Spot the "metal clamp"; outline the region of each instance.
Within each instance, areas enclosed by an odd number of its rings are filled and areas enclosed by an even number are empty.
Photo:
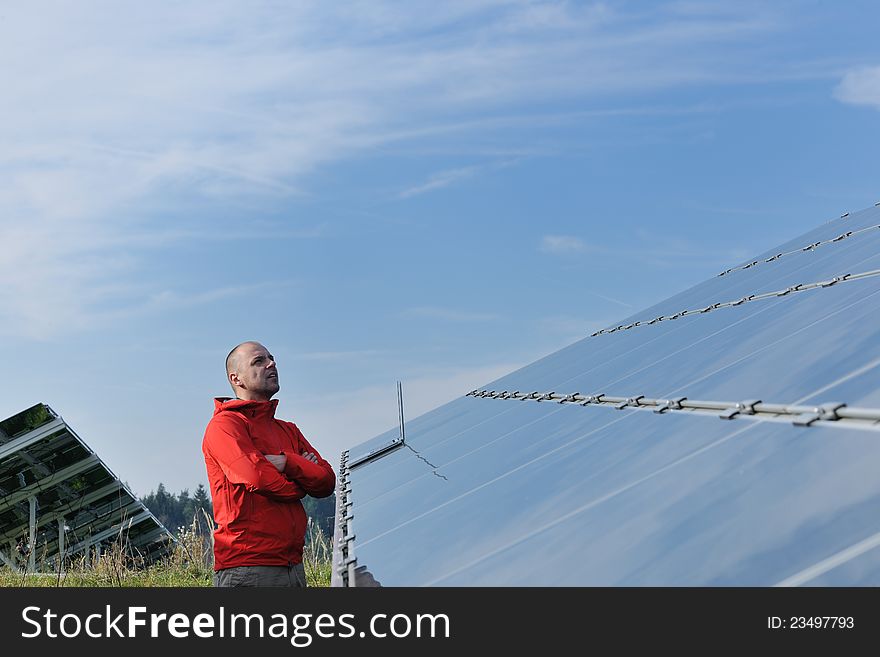
[[[747,400],[736,404],[732,407],[722,412],[719,417],[722,419],[732,419],[738,415],[754,415],[756,412],[754,406],[762,402],[760,400]]]
[[[797,291],[801,288],[803,284],[798,284],[789,287],[776,293],[776,296],[781,297]]]
[[[577,392],[569,394],[569,395],[560,399],[558,403],[562,404],[567,402],[570,403],[578,401],[576,398],[580,394]]]
[[[583,406],[601,403],[601,399],[606,395],[603,394],[599,394],[595,395],[588,395],[581,404]]]
[[[796,417],[793,421],[794,426],[810,427],[814,422],[821,421],[834,421],[840,419],[837,411],[847,404],[834,402],[836,403],[827,403],[815,408],[810,412],[804,413]]]
[[[659,414],[661,414],[669,410],[681,410],[682,408],[681,403],[687,399],[686,397],[680,397],[672,399],[666,400],[662,400],[662,404],[652,412]]]
[[[853,275],[849,273],[843,275],[834,277],[828,280],[819,282],[817,286],[825,288],[832,286],[838,283],[847,280]]]
[[[615,408],[618,410],[622,410],[629,406],[639,407],[639,400],[644,398],[643,394],[638,396],[629,398],[623,402],[616,405]]]

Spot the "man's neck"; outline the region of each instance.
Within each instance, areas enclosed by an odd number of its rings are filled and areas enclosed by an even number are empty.
[[[236,398],[240,400],[251,401],[263,402],[267,402],[271,400],[271,396],[261,395],[257,395],[245,393],[236,394]]]

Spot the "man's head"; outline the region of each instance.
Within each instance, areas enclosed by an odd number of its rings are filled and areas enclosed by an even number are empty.
[[[226,369],[228,379],[236,396],[241,399],[263,401],[268,401],[280,388],[276,366],[274,358],[264,346],[257,342],[249,341],[240,344],[231,350],[226,360]]]

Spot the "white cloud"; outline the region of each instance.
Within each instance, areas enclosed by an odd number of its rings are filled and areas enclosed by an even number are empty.
[[[407,198],[445,187],[446,187],[458,181],[469,178],[474,176],[479,169],[476,167],[466,167],[457,169],[444,171],[433,174],[422,184],[406,189],[399,194],[399,198]]]
[[[214,1],[208,10],[196,0],[156,4],[98,1],[87,3],[21,3],[4,7],[0,30],[0,86],[3,90],[3,119],[0,126],[0,238],[10,256],[0,262],[0,322],[6,331],[39,338],[86,326],[97,307],[125,298],[125,282],[142,280],[145,265],[143,233],[170,231],[171,208],[184,204],[197,210],[211,202],[246,195],[280,199],[301,193],[307,173],[398,140],[443,132],[445,126],[481,119],[525,113],[531,103],[652,90],[737,77],[724,48],[773,29],[773,23],[751,14],[691,17],[658,9],[647,22],[602,4],[511,2],[500,1],[299,3]],[[439,173],[401,195],[412,196],[464,180],[478,171],[467,167]],[[456,137],[463,147],[486,127]]]
[[[880,110],[880,66],[860,68],[847,72],[834,91],[834,97],[842,102],[851,104],[871,106]]]
[[[577,253],[585,250],[586,246],[582,240],[576,237],[560,235],[545,235],[541,241],[540,250],[545,253],[560,254]]]

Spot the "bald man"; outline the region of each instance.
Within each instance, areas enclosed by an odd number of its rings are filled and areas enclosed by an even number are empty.
[[[217,528],[214,533],[214,586],[307,586],[301,556],[308,519],[300,501],[305,495],[328,497],[335,489],[335,475],[331,467],[308,442],[295,424],[274,418],[277,400],[271,399],[280,389],[277,367],[273,356],[261,343],[248,341],[234,347],[225,360],[227,377],[236,398],[215,398],[214,414],[207,427],[202,445],[210,485]]]

